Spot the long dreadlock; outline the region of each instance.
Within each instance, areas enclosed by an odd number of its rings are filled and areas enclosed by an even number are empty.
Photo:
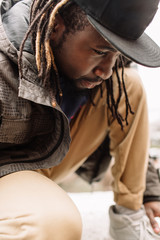
[[[59,9],[69,1],[67,0],[62,0],[59,2],[51,0],[33,0],[31,7],[30,20],[30,25],[23,41],[20,48],[19,65],[20,73],[20,77],[23,77],[22,66],[22,54],[25,42],[30,35],[31,35],[33,51],[35,56],[39,79],[43,79],[42,86],[51,85],[47,88],[53,90],[49,90],[53,100],[52,103],[53,107],[55,107],[55,96],[58,92],[60,97],[62,97],[62,93],[58,77],[58,71],[56,66],[54,56],[50,44],[50,39],[53,28],[55,21],[55,17]],[[54,71],[54,76],[52,81],[49,80]],[[51,72],[52,68],[54,70]]]
[[[29,28],[21,45],[20,50],[19,63],[20,75],[21,79],[23,77],[22,64],[22,55],[24,46],[27,39],[31,34],[31,39],[33,51],[35,56],[38,73],[38,76],[41,82],[42,86],[48,87],[52,98],[52,104],[54,108],[56,105],[55,96],[58,94],[61,99],[62,93],[59,80],[59,76],[52,49],[50,44],[50,40],[51,36],[54,26],[56,14],[59,12],[64,21],[66,28],[66,33],[71,32],[80,31],[84,29],[89,23],[86,17],[85,13],[74,1],[70,0],[33,0],[31,7],[30,22]],[[113,90],[113,82],[112,77],[106,81],[107,95],[107,103],[113,117],[116,118],[122,129],[124,120],[128,125],[127,118],[129,112],[133,114],[129,101],[125,86],[124,79],[124,58],[120,57],[120,63],[116,62],[114,69],[116,73],[119,89],[119,95],[117,100],[114,99]],[[126,110],[126,115],[124,119],[118,111],[118,107],[121,97],[123,88],[125,94]],[[122,68],[122,88],[121,83],[118,69],[120,66]],[[104,95],[101,86],[101,95]],[[94,104],[92,97],[91,99],[92,103]]]
[[[123,122],[125,122],[126,125],[128,125],[128,121],[127,120],[129,112],[132,114],[134,114],[134,113],[131,108],[128,97],[125,85],[124,76],[124,67],[129,67],[131,61],[124,57],[120,55],[120,58],[117,60],[113,70],[116,74],[119,90],[119,95],[117,99],[115,100],[113,93],[113,82],[112,75],[106,82],[105,80],[107,91],[107,104],[112,114],[113,118],[116,118],[121,127],[122,130],[124,126]],[[119,113],[118,108],[122,94],[122,90],[124,91],[125,97],[126,110],[125,117],[124,117]],[[119,68],[123,69],[122,70],[121,77],[122,81],[122,85],[121,82],[119,74]]]

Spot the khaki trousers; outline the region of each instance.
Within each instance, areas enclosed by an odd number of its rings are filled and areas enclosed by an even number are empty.
[[[112,118],[111,114],[106,105],[106,91],[104,86],[103,96],[101,99],[99,91],[95,96],[94,100],[96,107],[89,104],[83,106],[78,116],[71,122],[71,133],[72,141],[70,149],[65,158],[60,165],[46,170],[32,171],[23,171],[0,178],[0,240],[65,240],[79,240],[81,237],[81,219],[78,211],[73,203],[68,196],[55,182],[61,182],[70,173],[74,172],[87,158],[102,142],[107,134],[109,134],[110,140],[110,150],[115,159],[114,165],[112,169],[114,179],[113,187],[115,203],[135,210],[139,209],[142,203],[143,192],[145,188],[145,177],[147,164],[148,134],[148,119],[145,93],[141,82],[136,72],[131,69],[125,69],[125,80],[127,91],[132,108],[135,113],[134,115],[129,115],[128,120],[129,124],[122,131],[117,121]],[[123,93],[119,107],[119,111],[124,117],[125,109],[125,99]],[[118,86],[115,79],[114,91],[115,99],[118,95]]]

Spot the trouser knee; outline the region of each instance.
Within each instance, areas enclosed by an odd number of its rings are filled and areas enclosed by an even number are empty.
[[[29,171],[25,171],[6,176],[0,179],[0,187],[1,191],[0,206],[0,239],[7,240],[15,239],[18,240],[79,240],[81,239],[82,224],[80,215],[78,210],[67,194],[57,185],[52,181],[37,173]]]
[[[43,237],[42,239],[53,240],[80,240],[81,238],[82,229],[82,225],[81,218],[77,210],[73,209],[75,208],[70,208],[69,212],[68,210],[61,212],[58,215],[58,211],[55,215],[55,213],[51,211],[47,213],[43,214],[39,217],[39,227],[40,231],[39,231]]]
[[[82,227],[82,223],[80,214],[78,210],[75,206],[73,202],[67,197],[65,195],[64,199],[60,199],[58,205],[57,203],[55,207],[54,205],[54,199],[50,199],[53,205],[48,207],[49,206],[45,206],[43,210],[37,213],[37,217],[38,217],[37,223],[39,230],[40,235],[43,236],[42,239],[51,240],[79,240],[81,239]]]

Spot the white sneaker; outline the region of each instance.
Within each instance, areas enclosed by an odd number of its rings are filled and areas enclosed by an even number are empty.
[[[150,224],[150,223],[143,206],[139,211],[135,213],[130,215],[120,214],[115,212],[115,207],[111,206],[109,210],[110,224],[110,233],[111,237],[115,240],[160,240],[160,236],[154,233],[154,232]]]

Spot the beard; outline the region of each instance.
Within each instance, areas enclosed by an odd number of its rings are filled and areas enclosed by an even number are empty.
[[[60,77],[60,83],[62,88],[62,92],[65,88],[65,91],[69,93],[72,96],[76,96],[81,97],[79,96],[84,96],[88,95],[88,94],[90,90],[88,89],[83,89],[78,87],[77,84],[78,79],[75,80],[75,79],[68,78],[67,76],[62,73],[59,73]]]
[[[77,86],[77,82],[78,82],[83,78],[81,77],[78,79],[74,79],[70,78],[61,70],[60,65],[61,64],[58,64],[56,57],[56,55],[61,53],[61,50],[66,39],[66,37],[68,33],[66,30],[62,35],[57,45],[53,42],[51,43],[53,54],[55,58],[55,62],[57,67],[58,72],[60,81],[60,84],[62,88],[62,92],[63,91],[65,87],[65,91],[69,92],[72,95],[84,96],[84,95],[88,94],[88,89],[82,89]]]

